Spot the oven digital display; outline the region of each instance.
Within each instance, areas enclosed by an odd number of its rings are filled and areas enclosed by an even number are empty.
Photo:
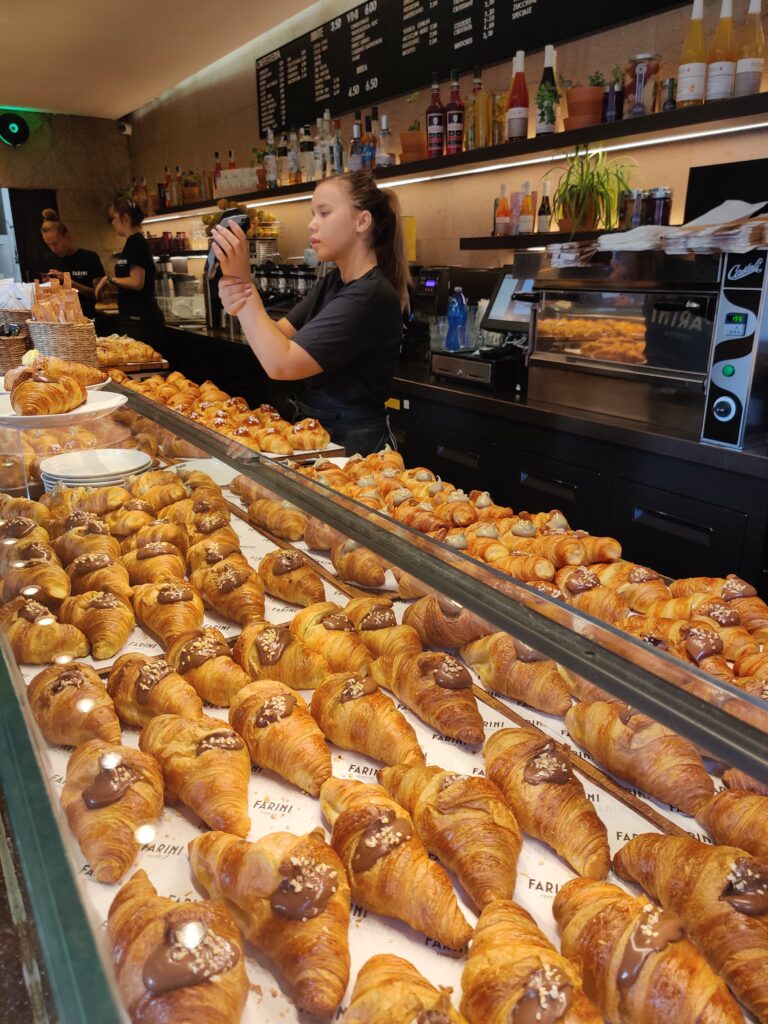
[[[748,313],[730,312],[725,315],[725,324],[724,335],[731,338],[744,337],[746,334],[748,322]]]

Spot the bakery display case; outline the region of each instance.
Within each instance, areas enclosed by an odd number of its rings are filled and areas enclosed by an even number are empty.
[[[390,451],[301,462],[270,459],[142,394],[112,383],[106,392],[127,399],[113,417],[133,437],[155,437],[155,465],[123,482],[84,491],[58,489],[37,501],[0,497],[0,573],[3,578],[0,773],[56,1007],[63,1021],[242,1021],[378,1020],[376,1007],[402,1010],[400,1020],[489,1022],[537,998],[550,1010],[577,1004],[585,1020],[611,1019],[618,990],[639,1009],[671,985],[681,1006],[706,990],[723,1020],[766,1019],[765,863],[768,780],[766,683],[768,608],[739,577],[670,579],[622,559],[620,538],[592,536],[551,508],[522,513],[496,504],[487,492],[464,493]],[[634,931],[664,936],[625,977],[619,970]],[[589,959],[597,927],[616,952],[613,970]],[[714,916],[741,939],[738,951],[712,933]],[[743,949],[755,971],[733,967]],[[670,863],[682,884],[669,886]]]

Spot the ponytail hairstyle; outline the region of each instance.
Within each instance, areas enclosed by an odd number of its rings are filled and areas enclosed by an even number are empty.
[[[144,212],[141,208],[133,199],[126,196],[120,196],[113,201],[111,206],[111,210],[121,215],[127,216],[132,227],[136,227],[141,224],[145,216]]]
[[[392,189],[379,189],[372,175],[365,171],[353,171],[342,176],[348,187],[353,205],[360,210],[367,210],[372,217],[371,239],[378,266],[397,294],[403,309],[409,305],[408,290],[411,279],[406,254],[399,200]]]
[[[44,234],[55,231],[61,238],[69,234],[68,229],[64,223],[60,221],[57,211],[51,208],[47,208],[41,211],[42,220],[41,231]]]

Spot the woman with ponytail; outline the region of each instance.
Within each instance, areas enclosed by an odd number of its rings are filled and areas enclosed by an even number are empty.
[[[78,292],[81,306],[85,316],[93,318],[95,308],[95,287],[104,275],[104,269],[100,258],[96,252],[78,247],[65,224],[60,220],[57,211],[47,208],[42,211],[42,219],[41,232],[43,240],[52,254],[48,261],[49,266],[45,276],[63,281],[65,272],[70,274],[73,288]]]
[[[317,417],[348,453],[369,454],[391,440],[384,406],[398,362],[402,333],[402,311],[406,307],[409,278],[397,198],[390,189],[378,189],[370,173],[355,172],[320,181],[313,194],[309,227],[311,245],[321,262],[333,262],[337,266],[281,320],[273,322],[266,311],[250,276],[247,238],[238,226],[214,228],[214,249],[224,274],[218,290],[226,312],[238,316],[249,344],[271,379],[304,381],[298,402],[299,415]]]

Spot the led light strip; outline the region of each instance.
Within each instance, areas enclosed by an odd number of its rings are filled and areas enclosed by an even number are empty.
[[[515,161],[510,161],[454,171],[410,177],[394,181],[383,181],[378,183],[380,188],[394,188],[436,181],[509,170],[549,163],[557,163],[576,155],[573,151]],[[605,145],[589,151],[594,154],[620,152],[657,146],[754,131],[768,128],[768,121],[763,121],[715,129],[661,137],[654,139]],[[293,196],[255,201],[245,203],[247,208],[261,208],[306,201],[311,198],[312,193],[308,192]],[[145,224],[186,218],[213,212],[218,208],[212,206],[193,211],[148,217],[144,220]]]

